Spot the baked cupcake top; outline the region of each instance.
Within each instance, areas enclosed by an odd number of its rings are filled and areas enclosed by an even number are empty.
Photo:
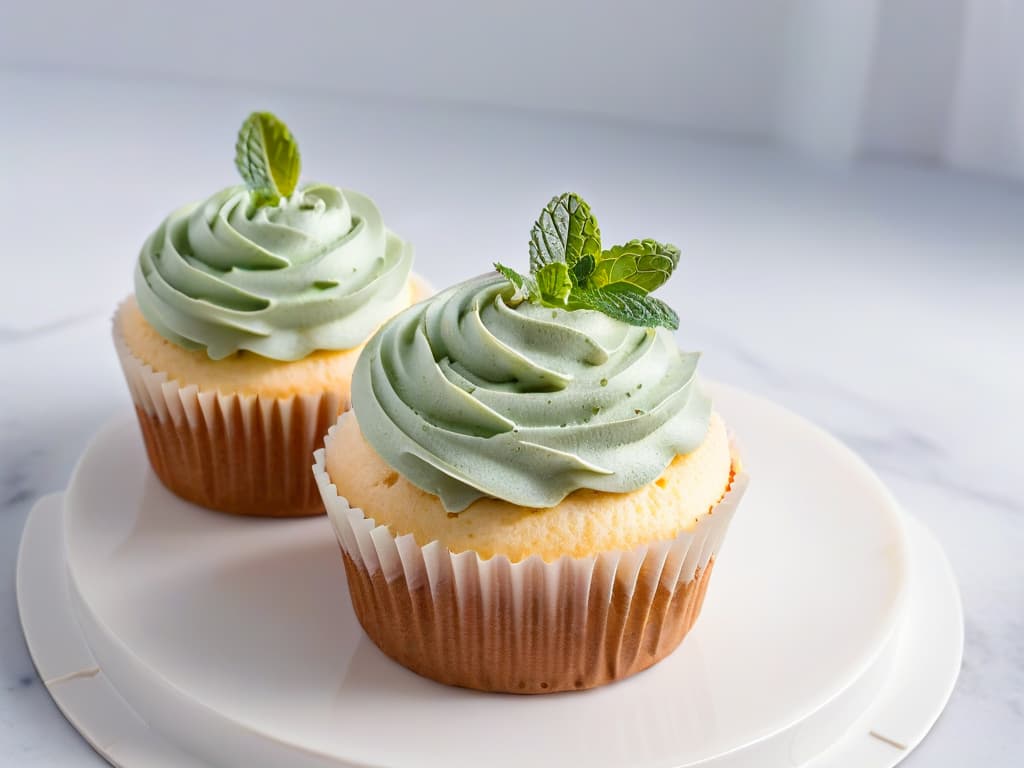
[[[240,130],[236,147],[236,165],[246,183],[221,190],[205,200],[185,206],[170,214],[144,244],[135,269],[135,293],[144,318],[166,339],[187,349],[205,349],[210,359],[220,359],[244,350],[279,361],[299,360],[318,350],[344,350],[360,345],[384,320],[402,308],[413,259],[412,246],[385,228],[379,210],[367,196],[321,183],[298,184],[300,161],[297,145],[285,125],[269,113],[252,113]]]
[[[386,462],[417,486],[439,497],[447,510],[457,513],[481,497],[494,497],[527,507],[551,507],[577,489],[627,493],[654,481],[677,455],[690,453],[700,445],[708,429],[711,403],[696,383],[697,353],[680,352],[669,330],[679,325],[674,311],[648,294],[667,280],[680,258],[678,249],[649,239],[601,250],[598,226],[586,203],[571,193],[552,200],[534,227],[531,239],[531,273],[523,276],[506,267],[455,286],[395,316],[368,343],[353,372],[353,408],[364,436]]]

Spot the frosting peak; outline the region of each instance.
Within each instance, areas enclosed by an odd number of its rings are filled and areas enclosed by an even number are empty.
[[[362,433],[384,460],[419,487],[438,496],[449,511],[460,511],[481,497],[490,496],[528,507],[551,507],[573,491],[584,488],[612,492],[632,491],[656,479],[676,455],[692,452],[706,436],[711,403],[696,384],[697,353],[680,353],[668,331],[628,325],[595,311],[554,309],[527,302],[513,305],[514,287],[493,273],[462,283],[397,315],[369,341],[357,364],[353,382],[353,405]]]
[[[135,291],[143,315],[165,338],[187,349],[205,349],[211,358],[220,359],[243,349],[281,361],[300,359],[319,349],[348,349],[359,345],[378,325],[402,307],[403,289],[412,266],[412,247],[384,227],[378,208],[364,195],[323,184],[308,184],[273,205],[255,205],[252,191],[243,186],[228,187],[204,201],[174,211],[147,240],[140,253],[135,274]]]

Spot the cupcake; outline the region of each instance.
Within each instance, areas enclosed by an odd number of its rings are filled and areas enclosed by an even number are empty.
[[[448,684],[488,691],[535,693],[587,689],[629,676],[659,661],[677,647],[698,617],[717,554],[746,482],[736,450],[696,375],[698,354],[679,351],[672,337],[678,316],[651,294],[677,267],[679,249],[646,239],[602,250],[597,224],[586,203],[568,193],[551,201],[532,230],[529,275],[496,264],[498,271],[461,283],[397,315],[377,332],[364,349],[353,373],[353,410],[341,416],[316,456],[314,475],[340,542],[353,608],[366,633],[384,653],[421,675]]]
[[[242,125],[236,147],[236,164],[244,182],[172,212],[144,243],[134,273],[134,295],[120,305],[113,320],[113,339],[128,383],[152,468],[166,487],[183,498],[214,510],[244,515],[291,516],[324,513],[309,470],[313,451],[322,445],[323,434],[349,406],[352,372],[360,349],[381,323],[419,298],[424,289],[411,274],[413,247],[385,227],[376,205],[365,195],[320,183],[299,184],[299,150],[287,127],[270,113],[253,113]]]

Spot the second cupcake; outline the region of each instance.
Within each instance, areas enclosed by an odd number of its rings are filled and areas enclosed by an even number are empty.
[[[413,247],[385,227],[375,204],[362,194],[315,182],[299,186],[299,152],[287,127],[270,113],[253,113],[241,127],[236,148],[236,164],[245,182],[173,212],[146,241],[136,263],[134,296],[120,306],[114,318],[114,341],[131,392],[151,464],[162,482],[178,496],[212,509],[244,515],[295,516],[322,513],[323,508],[309,473],[310,458],[330,424],[348,407],[351,376],[360,348],[381,323],[419,298],[424,289],[411,274]]]
[[[357,364],[353,384],[353,411],[339,418],[313,468],[340,541],[353,607],[367,634],[385,653],[416,672],[442,682],[489,691],[532,693],[586,689],[631,675],[661,660],[681,642],[698,617],[716,557],[747,480],[722,422],[696,378],[698,354],[680,352],[669,332],[678,322],[674,311],[649,294],[668,279],[680,256],[675,247],[644,239],[602,250],[595,220],[583,200],[566,193],[546,206],[532,232],[529,275],[505,268],[457,285],[396,316],[369,341]]]

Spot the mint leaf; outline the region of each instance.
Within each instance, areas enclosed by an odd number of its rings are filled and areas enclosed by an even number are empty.
[[[591,286],[598,288],[608,285],[622,283],[630,284],[648,293],[654,291],[668,280],[678,263],[680,250],[672,244],[663,244],[651,239],[631,241],[623,245],[615,246],[602,252],[597,258],[596,265],[590,277]]]
[[[571,270],[571,276],[574,286],[585,286],[587,282],[594,270],[596,265],[595,257],[591,254],[587,254],[574,264]]]
[[[237,136],[235,164],[241,176],[251,191],[256,205],[275,204],[283,197],[291,195],[298,183],[301,163],[298,147],[287,126],[270,112],[252,112],[242,125]]]
[[[524,276],[513,269],[496,262],[493,265],[496,271],[512,283],[517,290],[522,290],[524,286],[525,280]]]
[[[542,303],[553,305],[565,305],[573,286],[567,266],[563,263],[549,263],[535,273],[536,286],[540,296]]]
[[[600,234],[596,219],[592,214],[588,204],[574,193],[566,193],[551,200],[541,213],[531,231],[530,246],[530,271],[535,273],[550,263],[564,263],[571,268],[583,257],[588,254],[596,256],[600,251]]]
[[[532,275],[523,275],[515,270],[499,263],[494,263],[495,270],[508,280],[516,288],[516,292],[513,298],[516,304],[527,299],[533,300],[539,302],[540,296],[536,283]]]
[[[591,309],[599,311],[608,316],[635,326],[650,327],[665,327],[671,330],[678,330],[679,322],[677,314],[666,304],[660,300],[648,295],[643,289],[628,283],[621,282],[598,288],[581,289],[574,291],[569,301],[570,309]]]

